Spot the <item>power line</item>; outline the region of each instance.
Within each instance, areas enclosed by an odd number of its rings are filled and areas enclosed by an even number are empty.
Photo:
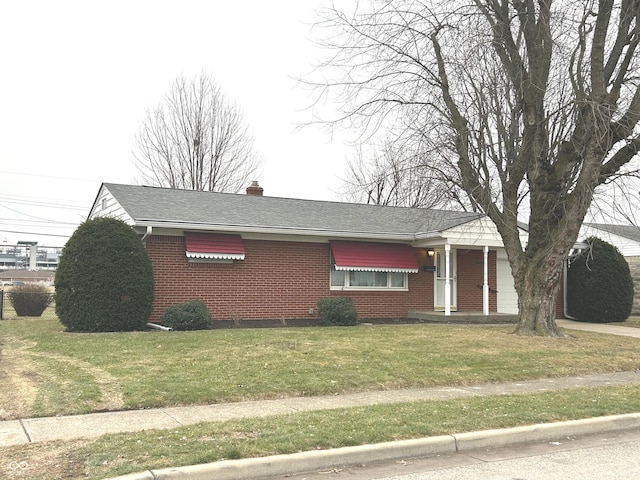
[[[0,202],[23,205],[70,210],[89,210],[88,203],[84,202],[84,203],[77,202],[77,205],[73,205],[68,203],[53,203],[46,200],[52,200],[54,199],[49,199],[34,197],[4,195],[0,195]],[[71,200],[61,200],[65,202],[74,202]]]
[[[38,174],[17,172],[7,171],[0,171],[0,173],[14,175],[18,175],[22,176],[43,178],[65,180],[83,182],[102,183],[102,181],[93,179],[85,179],[69,177],[64,177]]]
[[[45,221],[43,222],[57,223],[53,220],[47,219],[24,213],[9,207],[5,205],[0,204],[0,207],[2,207],[11,211],[15,213],[38,220]]]
[[[28,220],[22,221],[12,221],[11,219],[8,221],[0,221],[0,228],[34,228],[48,230],[68,230],[77,228],[83,221],[79,221],[74,223],[70,222],[64,222],[52,223],[29,221]]]
[[[5,233],[13,233],[31,235],[37,236],[56,237],[69,238],[70,236],[71,235],[52,234],[44,233],[26,232],[22,231],[4,230],[0,230],[0,232]]]

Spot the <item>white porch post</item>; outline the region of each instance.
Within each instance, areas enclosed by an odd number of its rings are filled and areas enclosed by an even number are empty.
[[[483,314],[488,317],[489,314],[489,296],[488,273],[488,257],[489,247],[484,245],[483,250],[483,263],[484,267],[483,278]]]
[[[450,273],[450,257],[451,247],[449,244],[445,244],[445,284],[444,288],[445,316],[451,316],[451,296]]]

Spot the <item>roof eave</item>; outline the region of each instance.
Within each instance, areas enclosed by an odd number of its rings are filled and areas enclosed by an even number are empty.
[[[296,235],[313,236],[329,238],[372,239],[407,243],[415,241],[415,235],[406,233],[355,232],[317,229],[313,229],[243,225],[209,224],[175,222],[144,219],[135,219],[135,227],[145,227],[149,226],[156,228],[197,231],[211,231],[231,233],[261,234],[284,235]]]

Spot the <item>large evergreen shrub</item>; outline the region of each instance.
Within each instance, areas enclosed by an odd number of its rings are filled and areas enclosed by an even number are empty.
[[[151,263],[146,250],[137,234],[124,222],[111,218],[97,218],[85,222],[78,227],[63,249],[55,279],[55,291],[56,313],[68,331],[81,332],[129,331],[144,329],[151,313],[154,291],[154,283]]]
[[[580,321],[595,323],[620,322],[625,321],[629,316],[632,310],[634,294],[634,287],[628,264],[623,256],[616,247],[595,237],[591,237],[584,242],[590,246],[569,264],[567,279],[567,305],[569,315]]]

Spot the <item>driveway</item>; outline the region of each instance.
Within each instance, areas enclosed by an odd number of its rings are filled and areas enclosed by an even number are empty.
[[[579,330],[616,335],[640,338],[640,328],[626,327],[617,325],[579,322],[566,319],[557,319],[556,322],[559,327],[567,329]]]

